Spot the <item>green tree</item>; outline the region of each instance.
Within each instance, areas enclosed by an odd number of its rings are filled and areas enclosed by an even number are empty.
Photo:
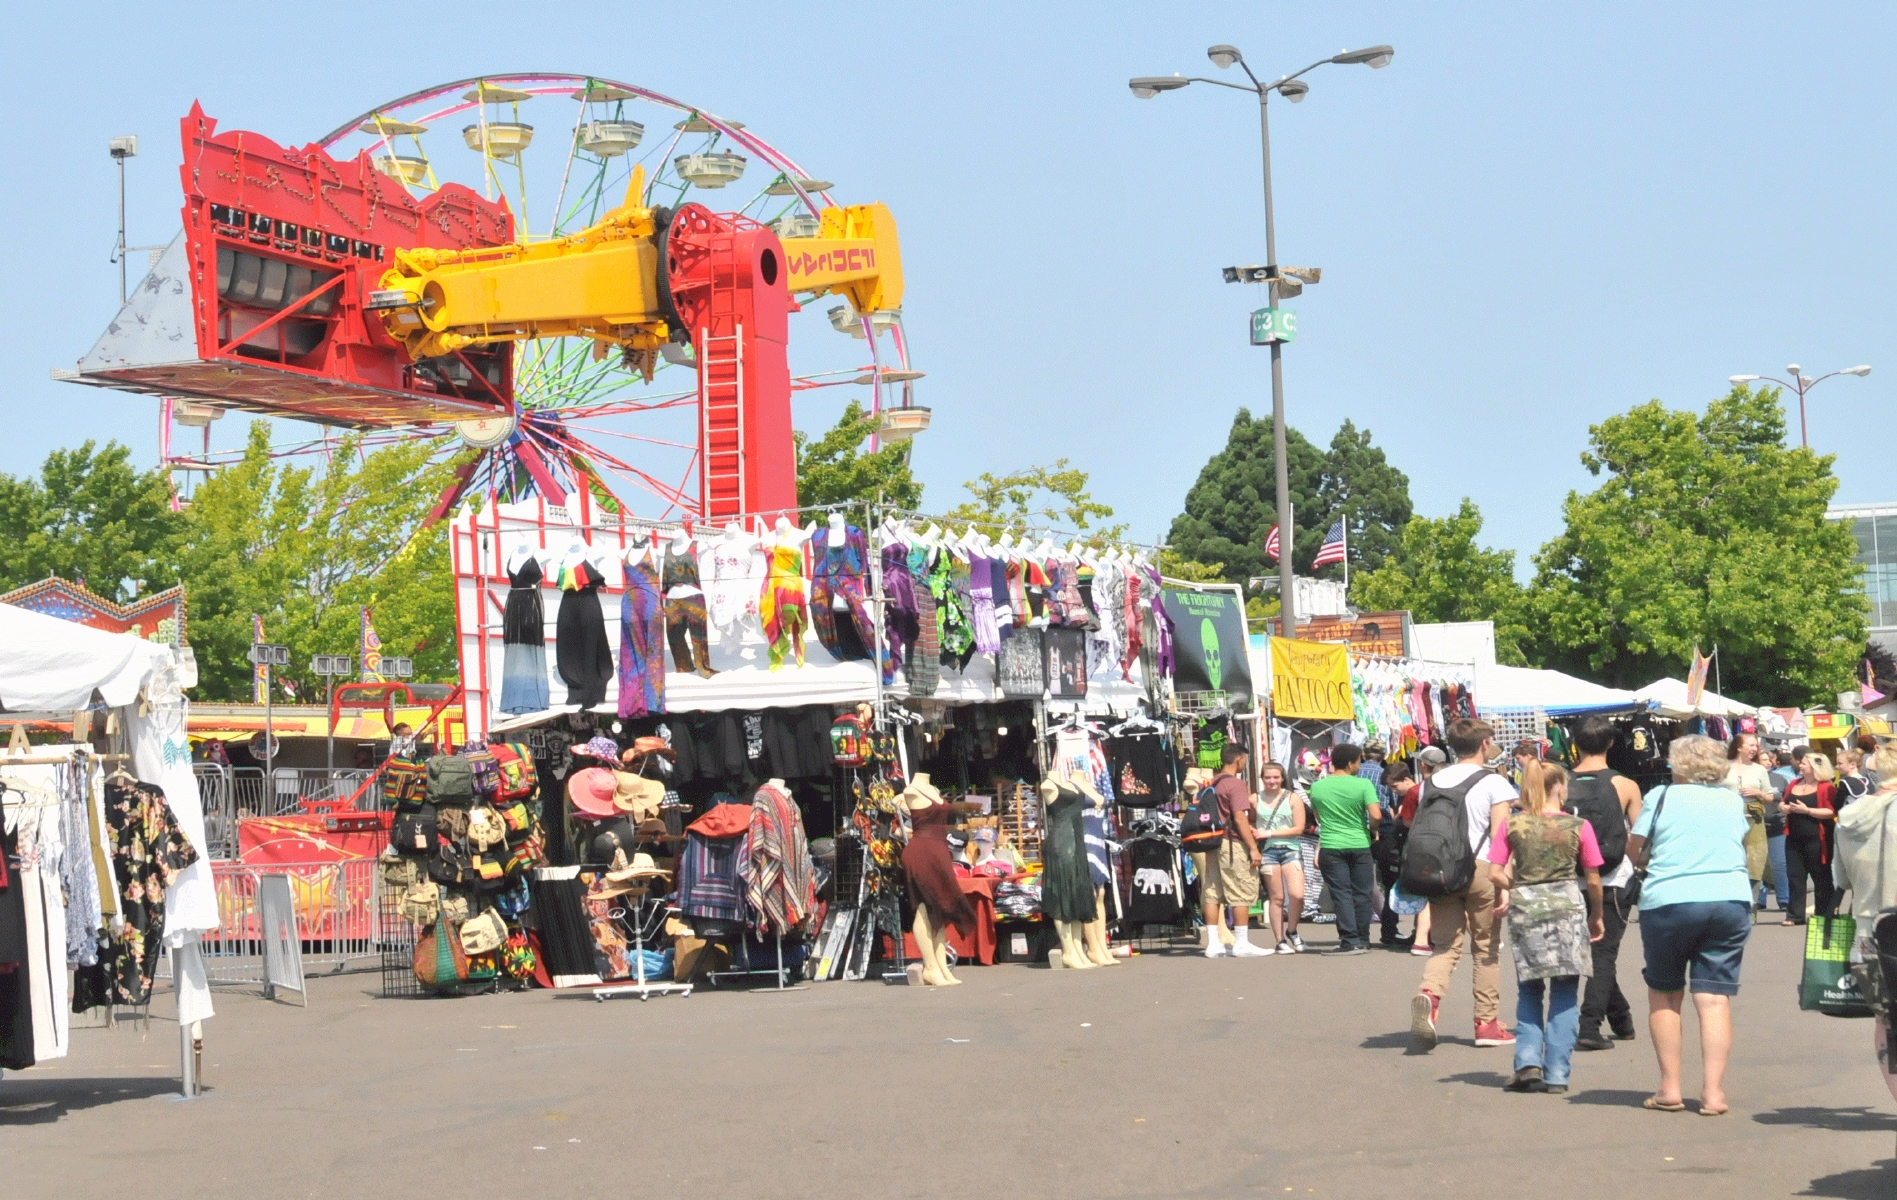
[[[403,443],[361,456],[354,439],[345,439],[322,467],[291,467],[270,458],[267,423],[255,422],[243,460],[204,482],[187,511],[187,535],[181,561],[190,589],[190,636],[200,668],[200,696],[209,700],[248,700],[251,670],[244,653],[252,639],[251,614],[262,614],[268,640],[291,646],[292,665],[278,674],[303,698],[319,693],[322,682],[307,672],[311,654],[357,652],[360,605],[371,605],[386,654],[414,658],[417,679],[452,680],[455,666],[454,587],[448,559],[446,525],[421,526],[449,480],[451,464],[431,463],[432,444]]]
[[[1222,562],[1227,580],[1241,583],[1276,569],[1264,553],[1265,537],[1276,522],[1273,429],[1270,417],[1254,419],[1247,408],[1238,409],[1225,446],[1210,458],[1187,494],[1183,511],[1172,523],[1167,542],[1179,555],[1202,563]],[[1321,541],[1324,526],[1317,524],[1326,510],[1319,497],[1324,478],[1325,454],[1294,428],[1286,428],[1287,450],[1297,550],[1292,561],[1307,565]]]
[[[177,582],[176,547],[183,522],[170,508],[170,489],[163,472],[135,470],[127,447],[111,441],[100,449],[90,439],[77,448],[52,451],[37,479],[0,475],[0,587],[13,588],[54,575],[81,582],[106,597],[121,598],[132,588],[144,592]]]
[[[799,504],[810,505],[876,501],[880,495],[884,503],[897,508],[912,510],[920,507],[923,485],[912,476],[907,442],[887,446],[873,453],[863,452],[862,445],[878,427],[879,417],[865,411],[856,400],[850,400],[836,425],[814,441],[801,431],[793,433],[797,459]]]
[[[1666,409],[1657,399],[1592,427],[1583,465],[1606,481],[1592,493],[1570,493],[1563,507],[1565,531],[1540,551],[1529,603],[1541,660],[1618,686],[1638,687],[1665,675],[1684,676],[1694,649],[1719,648],[1724,691],[1753,703],[1828,703],[1850,683],[1865,643],[1866,605],[1849,524],[1827,521],[1824,514],[1837,485],[1830,457],[1785,445],[1784,415],[1776,389],[1736,387],[1701,414]]]
[[[1346,519],[1348,554],[1352,574],[1377,570],[1399,547],[1400,539],[1412,515],[1408,476],[1388,463],[1384,450],[1374,445],[1369,429],[1360,430],[1347,418],[1331,441],[1319,487],[1319,500],[1325,511],[1324,523],[1310,530],[1318,539],[1340,515]],[[1342,575],[1342,565],[1330,564],[1319,572],[1334,577]]]
[[[1351,601],[1362,611],[1409,611],[1418,622],[1493,621],[1497,658],[1503,664],[1520,665],[1525,662],[1522,647],[1527,638],[1524,588],[1514,579],[1515,552],[1482,548],[1477,542],[1483,519],[1471,499],[1464,497],[1455,515],[1440,519],[1413,516],[1403,528],[1396,552],[1377,570],[1352,578]]]
[[[1331,525],[1341,516],[1346,520],[1351,571],[1376,570],[1399,545],[1399,532],[1412,515],[1407,476],[1389,464],[1383,450],[1373,444],[1371,433],[1346,420],[1333,438],[1328,451],[1320,449],[1293,427],[1286,430],[1290,491],[1295,529],[1292,556],[1301,573],[1307,572]],[[1174,521],[1167,541],[1183,555],[1198,562],[1223,562],[1227,580],[1237,582],[1276,571],[1276,563],[1264,556],[1264,541],[1277,519],[1272,419],[1255,419],[1242,407],[1235,416],[1226,445],[1207,462],[1187,495],[1183,512]],[[1334,563],[1314,572],[1321,577],[1338,577],[1343,567]]]
[[[1112,522],[1113,508],[1090,497],[1088,474],[1062,458],[1047,467],[1035,466],[998,476],[985,471],[975,480],[963,484],[972,497],[943,515],[949,522],[974,524],[992,536],[1011,530],[1052,528],[1109,541],[1125,537],[1126,525]]]

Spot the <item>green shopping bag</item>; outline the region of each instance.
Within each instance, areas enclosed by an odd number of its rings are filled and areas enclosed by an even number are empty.
[[[1838,1017],[1863,1017],[1872,1015],[1872,1010],[1850,970],[1849,955],[1855,940],[1855,919],[1849,916],[1812,917],[1808,925],[1799,1000],[1801,1009]]]

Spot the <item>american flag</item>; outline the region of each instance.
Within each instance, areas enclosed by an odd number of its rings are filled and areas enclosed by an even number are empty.
[[[1265,543],[1265,552],[1274,561],[1278,559],[1280,555],[1279,527],[1275,524],[1270,530]]]
[[[1313,563],[1313,569],[1332,563],[1343,563],[1346,558],[1346,535],[1345,522],[1341,517],[1333,525],[1327,533],[1324,541]]]

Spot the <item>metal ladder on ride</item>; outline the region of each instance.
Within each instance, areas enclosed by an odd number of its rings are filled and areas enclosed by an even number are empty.
[[[714,237],[708,324],[698,331],[700,442],[703,464],[701,480],[701,505],[706,519],[734,517],[747,512],[743,363],[743,328],[735,313],[737,264],[729,235]],[[731,330],[727,335],[712,332],[720,328]]]

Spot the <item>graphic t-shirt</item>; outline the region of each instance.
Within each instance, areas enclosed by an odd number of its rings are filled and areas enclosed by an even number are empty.
[[[1368,809],[1380,803],[1375,787],[1368,781],[1351,774],[1331,774],[1316,780],[1308,789],[1309,801],[1318,814],[1320,826],[1319,848],[1342,850],[1367,849],[1372,845],[1366,822]]]

